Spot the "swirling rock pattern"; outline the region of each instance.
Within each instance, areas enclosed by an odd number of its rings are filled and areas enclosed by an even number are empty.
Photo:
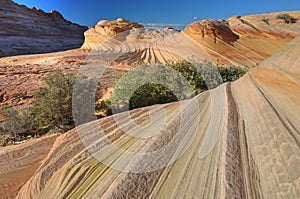
[[[300,105],[300,56],[300,36],[293,40],[299,33],[299,24],[285,24],[275,19],[273,23],[279,24],[278,31],[289,35],[280,40],[282,36],[263,33],[253,39],[254,31],[261,30],[261,26],[248,22],[252,20],[261,20],[261,15],[243,19],[246,23],[234,18],[227,22],[221,21],[217,22],[207,21],[196,25],[192,25],[183,32],[172,30],[157,31],[138,29],[127,30],[98,43],[94,51],[102,55],[109,55],[120,58],[116,62],[139,60],[151,62],[167,62],[166,55],[174,60],[184,59],[194,54],[204,59],[217,58],[212,54],[224,48],[222,53],[218,52],[224,61],[235,63],[257,60],[254,55],[258,56],[261,63],[236,82],[223,84],[216,88],[184,101],[142,108],[117,114],[122,123],[117,123],[114,116],[84,124],[56,138],[54,142],[47,142],[50,147],[40,148],[41,160],[19,183],[12,182],[4,178],[15,171],[21,173],[27,171],[23,163],[32,161],[29,156],[19,159],[20,155],[8,155],[10,164],[0,164],[0,176],[4,176],[0,191],[1,196],[22,198],[250,198],[300,198],[300,183],[299,179],[300,157],[299,151],[300,143],[300,125],[299,121]],[[171,153],[159,155],[159,159],[128,158],[126,151],[139,154],[158,151],[177,137],[181,138]],[[0,158],[6,159],[8,154],[22,154],[24,144],[0,151]],[[241,29],[232,29],[234,23],[242,23],[253,32],[241,33]],[[155,169],[140,173],[134,172],[136,168],[150,167]],[[159,167],[160,163],[167,160],[171,163],[163,167]],[[208,26],[203,38],[201,30]],[[117,169],[124,166],[128,172]],[[104,135],[97,130],[100,125]],[[221,32],[226,32],[226,36],[219,36]],[[147,126],[144,130],[140,131],[140,126]],[[183,148],[187,150],[178,157]],[[126,114],[130,114],[131,120],[126,118]],[[141,140],[135,136],[146,137]],[[109,148],[111,142],[115,148]],[[180,49],[180,56],[175,52]],[[99,161],[99,156],[106,161]],[[153,128],[157,132],[152,135]],[[281,51],[273,53],[282,47]],[[270,31],[275,30],[270,26]],[[161,121],[165,121],[161,127]],[[36,143],[42,143],[40,139]]]
[[[254,66],[261,62],[275,53],[288,42],[299,35],[299,29],[300,21],[298,20],[293,24],[285,24],[283,20],[276,19],[276,16],[281,13],[269,13],[271,14],[252,15],[246,16],[230,17],[227,21],[223,20],[216,21],[212,20],[206,20],[192,23],[185,28],[183,32],[184,32],[193,38],[204,46],[213,59],[217,60],[222,63],[237,65],[241,65]],[[296,19],[300,18],[300,12],[286,12]]]
[[[91,146],[84,146],[75,129],[57,138],[51,150],[31,179],[19,191],[17,198],[156,198],[299,198],[300,194],[299,186],[300,160],[299,147],[300,143],[299,138],[300,126],[298,120],[300,109],[299,60],[300,51],[299,44],[299,37],[286,46],[281,52],[266,60],[259,66],[251,71],[237,82],[224,84],[213,90],[201,94],[192,99],[200,105],[200,112],[195,112],[192,101],[188,100],[183,103],[184,109],[190,117],[185,118],[184,129],[187,136],[192,130],[195,136],[186,151],[178,160],[166,167],[149,172],[143,173],[122,172],[111,168],[100,162],[90,154],[91,149],[97,152],[103,144],[102,138],[98,136],[94,125],[101,125],[110,141],[122,149],[127,151],[142,152],[156,150],[170,141],[176,132],[178,125],[177,119],[182,110],[178,103],[164,104],[163,108],[167,111],[166,119],[167,123],[162,130],[163,134],[158,134],[148,139],[135,139],[124,132],[115,122],[114,118],[110,117],[79,126],[77,130],[85,131],[85,139],[90,140]],[[149,121],[148,113],[149,107],[130,111],[132,119],[138,124]],[[116,151],[111,151],[104,156],[116,162],[127,159],[122,154]],[[202,146],[210,146],[202,142],[210,142],[217,139],[216,145],[201,159],[201,150],[207,150]],[[139,161],[133,159],[128,162],[128,167],[134,167],[139,164],[147,164],[147,162]],[[122,126],[127,126],[132,133],[138,130],[125,120]],[[158,111],[153,114],[157,120],[161,120],[163,115]],[[138,134],[147,134],[147,131],[143,132],[139,131]],[[150,127],[156,128],[154,121]],[[200,115],[201,120],[194,120]],[[207,140],[206,136],[212,138]]]
[[[85,41],[81,48],[91,50],[95,48],[96,48],[104,41],[110,37],[114,36],[119,33],[121,33],[125,31],[130,30],[134,28],[143,28],[143,25],[139,24],[135,22],[131,22],[122,18],[120,18],[116,20],[104,20],[100,21],[92,28],[91,28],[84,33],[85,37]]]
[[[11,146],[1,149],[0,154],[1,163],[0,164],[0,194],[1,198],[12,198],[16,197],[18,191],[32,176],[39,167],[42,162],[47,156],[48,153],[53,146],[53,144],[58,135],[52,135],[46,137],[40,138],[36,140],[32,140],[18,146]]]
[[[173,31],[173,35],[179,34],[183,34],[192,38],[203,46],[205,51],[207,51],[212,59],[220,63],[241,66],[254,66],[261,62],[272,55],[287,43],[299,35],[300,20],[295,21],[297,23],[285,24],[283,20],[275,19],[279,13],[273,13],[269,14],[254,15],[239,17],[232,17],[227,20],[206,20],[194,22],[189,25],[182,31],[176,31],[172,29],[158,30],[153,30],[143,29],[142,26],[131,22],[125,21],[123,26],[118,25],[118,20],[109,21],[107,20],[101,21],[94,27],[85,32],[85,41],[82,47],[84,49],[103,52],[108,49],[103,49],[101,44],[113,36],[116,41],[110,48],[116,50],[121,48],[119,41],[124,44],[124,40],[128,43],[123,48],[132,47],[132,52],[128,56],[134,59],[129,59],[123,58],[129,63],[133,63],[138,61],[142,61],[146,63],[151,63],[155,62],[164,63],[172,58],[179,61],[181,58],[164,51],[157,49],[157,38],[161,38],[165,35]],[[170,39],[166,41],[159,39],[165,46],[170,47],[179,41]],[[300,18],[299,12],[287,12],[296,19]],[[148,43],[152,42],[153,45],[145,47],[140,43]],[[180,44],[184,48],[186,44],[182,41]],[[263,22],[267,20],[269,23]],[[120,36],[116,37],[117,33]]]

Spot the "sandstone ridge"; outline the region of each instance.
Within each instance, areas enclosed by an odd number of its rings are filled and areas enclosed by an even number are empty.
[[[23,198],[29,196],[33,198],[93,198],[97,197],[108,198],[220,198],[299,198],[299,170],[300,166],[299,145],[299,136],[300,128],[298,117],[300,110],[299,99],[300,95],[299,74],[299,47],[300,37],[285,46],[281,51],[262,63],[237,82],[224,84],[209,92],[203,93],[190,100],[184,101],[181,105],[173,103],[137,109],[130,112],[130,122],[126,118],[126,112],[117,116],[122,120],[122,125],[117,124],[114,117],[109,117],[83,125],[57,138],[47,157],[43,161],[38,169],[24,185],[18,193],[17,198]],[[192,138],[189,146],[186,151],[179,159],[168,166],[152,171],[139,173],[122,171],[114,168],[123,165],[127,169],[134,169],[148,164],[155,166],[162,160],[169,160],[182,149],[181,142],[186,139]],[[182,136],[174,153],[159,156],[156,161],[136,158],[128,158],[126,151],[134,153],[146,153],[158,150],[177,136]],[[153,117],[160,121],[166,120],[159,132],[150,132],[158,128],[157,121],[152,122],[148,115],[151,108]],[[96,154],[106,160],[110,160],[112,168],[99,161]],[[142,132],[140,128],[143,122],[148,122],[151,126]],[[154,136],[143,139],[132,138],[132,135],[145,136],[149,133]],[[97,130],[98,125],[102,127],[106,135],[101,136]],[[183,121],[183,131],[178,131],[179,119]],[[164,108],[168,114],[161,114],[160,108]],[[114,147],[110,148],[110,142],[122,150],[118,150]],[[197,103],[200,107],[199,112],[194,110]],[[82,139],[78,136],[80,131],[84,132]],[[131,132],[129,136],[123,130],[124,128]],[[92,156],[89,152],[94,152],[96,156]],[[103,136],[110,140],[106,142]],[[201,114],[201,120],[197,119]],[[82,143],[88,141],[88,145]]]

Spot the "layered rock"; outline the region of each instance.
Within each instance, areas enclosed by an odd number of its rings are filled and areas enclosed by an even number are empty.
[[[202,44],[213,59],[219,62],[228,64],[252,66],[256,65],[272,55],[287,43],[300,34],[300,21],[296,20],[295,23],[287,24],[281,19],[277,19],[278,15],[284,13],[273,13],[269,14],[256,15],[242,16],[237,16],[229,18],[227,21],[223,20],[216,21],[212,20],[207,20],[194,22],[186,27],[183,32]],[[300,12],[285,12],[295,19],[300,18]]]
[[[75,24],[64,19],[60,13],[56,11],[51,11],[49,14],[39,9],[35,8],[30,9],[24,6],[17,4],[10,0],[1,0],[0,3],[0,57],[24,54],[29,54],[51,52],[61,51],[80,47],[83,42],[83,34],[87,27]]]
[[[5,148],[1,148],[0,153],[0,194],[1,198],[15,198],[20,188],[31,178],[34,173],[39,167],[44,159],[46,158],[54,143],[58,135],[52,135],[48,136],[34,140],[29,141],[21,145],[15,146],[10,146]]]
[[[197,198],[299,198],[299,175],[300,171],[299,138],[300,126],[298,120],[300,109],[300,74],[299,65],[300,61],[299,36],[273,56],[263,62],[237,82],[224,84],[213,90],[201,94],[190,100],[139,109],[117,115],[118,124],[115,117],[109,117],[80,126],[58,137],[55,141],[43,142],[39,140],[0,150],[0,158],[8,162],[1,161],[0,168],[1,183],[0,195],[6,197],[29,198]],[[100,23],[98,30],[109,39],[96,43],[98,52],[110,55],[123,55],[115,62],[132,61],[141,61],[165,63],[169,60],[191,59],[193,55],[204,60],[211,58],[234,64],[260,62],[283,46],[299,33],[299,23],[287,24],[275,18],[274,24],[279,24],[277,28],[262,21],[262,15],[252,18],[242,17],[243,21],[236,17],[227,21],[208,21],[196,22],[181,33],[171,29],[160,31],[140,29],[105,28],[107,22]],[[18,94],[24,88],[32,88],[40,82],[44,74],[60,69],[67,71],[76,71],[79,67],[76,61],[99,61],[103,64],[108,60],[102,60],[107,57],[95,57],[85,58],[88,52],[78,50],[69,52],[15,57],[1,59],[0,76],[2,84],[0,88],[7,92],[0,98],[7,99],[13,95],[9,92],[16,89]],[[130,157],[126,151],[137,154],[159,151],[153,159]],[[168,155],[161,152],[161,148],[168,145],[175,137],[178,142]],[[161,160],[171,161],[167,167],[160,167]],[[148,165],[149,172],[133,172]],[[186,151],[177,159],[178,155],[186,145]],[[29,78],[36,78],[31,84]],[[128,113],[133,121],[127,119]],[[189,140],[188,144],[180,142]],[[98,130],[99,125],[103,131]],[[123,150],[118,150],[115,145]]]
[[[204,20],[202,21],[194,22],[185,28],[184,32],[188,34],[197,35],[202,37],[203,38],[207,37],[213,39],[216,44],[218,39],[229,43],[237,41],[240,37],[232,31],[229,26],[228,22],[224,20],[217,21],[211,20]]]
[[[300,88],[299,77],[300,50],[299,46],[300,36],[286,46],[281,51],[258,66],[237,82],[224,84],[213,90],[201,94],[192,99],[181,102],[143,108],[131,111],[129,120],[125,119],[127,112],[83,125],[59,137],[38,170],[19,192],[17,198],[96,198],[233,198],[299,198],[300,194],[299,185],[300,160],[299,147],[300,139],[299,135],[300,129],[298,118],[300,111]],[[156,156],[144,156],[144,158],[130,157],[126,151],[138,155],[158,151]],[[172,152],[165,154],[160,149],[167,147],[169,143],[175,144]],[[162,160],[172,161],[165,167],[158,166]],[[146,166],[150,171],[137,173],[138,169]],[[180,152],[187,146],[186,151],[179,156]],[[168,114],[162,114],[162,107]],[[152,117],[148,117],[150,108]],[[122,124],[117,123],[117,117]],[[98,131],[100,126],[104,131]],[[145,129],[141,130],[142,125]],[[174,138],[177,142],[173,143]]]
[[[85,38],[85,42],[82,46],[83,49],[92,50],[98,46],[104,41],[109,38],[125,31],[132,30],[130,29],[137,28],[143,28],[143,25],[139,24],[135,22],[131,22],[122,18],[118,18],[117,20],[103,20],[98,22],[97,25],[92,28],[91,28],[84,33]]]
[[[186,27],[181,33],[172,29],[156,30],[143,29],[140,25],[124,20],[121,24],[122,19],[110,21],[107,20],[101,21],[93,28],[89,29],[85,34],[85,41],[82,48],[103,53],[109,52],[124,53],[124,49],[130,49],[131,52],[120,60],[130,64],[141,60],[147,63],[166,63],[172,56],[174,60],[180,60],[180,56],[176,55],[171,55],[166,51],[160,51],[161,44],[167,48],[171,47],[178,42],[176,38],[178,34],[182,34],[193,39],[204,47],[200,49],[206,52],[202,54],[209,54],[213,60],[222,64],[226,64],[240,66],[254,66],[269,57],[294,38],[299,35],[300,24],[300,20],[295,20],[295,23],[286,24],[283,19],[277,19],[277,15],[283,13],[273,13],[269,14],[232,17],[227,20],[206,20],[194,22]],[[300,12],[286,12],[295,19],[300,18]],[[171,34],[175,35],[173,40],[169,37],[165,41],[165,36]],[[182,42],[182,50],[190,45]],[[199,53],[196,51],[191,54]],[[106,44],[110,42],[110,46]]]

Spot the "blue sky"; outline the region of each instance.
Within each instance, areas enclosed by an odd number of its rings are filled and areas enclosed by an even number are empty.
[[[128,1],[122,0],[14,0],[16,3],[25,5],[29,7],[36,7],[48,12],[52,10],[57,10],[62,13],[65,18],[73,22],[85,25],[92,26],[102,19],[115,19],[119,17],[122,17],[132,21],[136,21],[141,23],[166,24],[187,24],[195,20],[208,19],[226,19],[233,15],[242,15],[262,13],[266,13],[276,11],[300,10],[300,0],[226,0],[207,0],[203,1],[199,0],[154,0],[150,1],[140,0],[132,0]]]

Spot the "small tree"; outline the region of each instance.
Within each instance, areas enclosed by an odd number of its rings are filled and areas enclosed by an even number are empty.
[[[9,133],[12,139],[17,140],[28,135],[36,135],[37,133],[37,123],[32,112],[32,109],[29,107],[25,108],[21,108],[17,109],[16,107],[9,108],[7,107],[2,109],[2,114],[5,118],[6,119],[3,124],[2,130],[5,132]]]
[[[17,108],[2,108],[0,114],[4,116],[5,120],[3,124],[3,132],[10,133],[12,138],[16,139],[24,137],[31,134],[32,136],[45,133],[52,129],[59,129],[60,131],[64,131],[68,130],[74,126],[74,123],[72,109],[72,102],[73,90],[75,79],[75,74],[63,74],[60,70],[54,74],[48,74],[44,80],[45,86],[34,93],[34,101],[29,107],[16,109]],[[77,104],[78,110],[74,110],[74,114],[80,114],[77,112],[84,112],[86,108],[85,102],[88,100],[95,102],[95,98],[93,96],[89,96],[90,89],[98,83],[94,80],[85,79],[79,80],[79,84],[83,86],[80,95],[74,97],[78,99]],[[90,115],[84,114],[86,115],[82,115],[87,122],[95,118]],[[96,98],[99,97],[99,83],[98,85],[96,94]]]
[[[32,105],[33,112],[35,117],[35,120],[38,121],[38,128],[43,129],[58,128],[65,131],[70,127],[66,127],[74,124],[72,114],[72,99],[73,87],[75,79],[74,74],[64,74],[60,71],[54,74],[50,74],[44,79],[45,87],[39,89],[34,95],[34,101]]]

